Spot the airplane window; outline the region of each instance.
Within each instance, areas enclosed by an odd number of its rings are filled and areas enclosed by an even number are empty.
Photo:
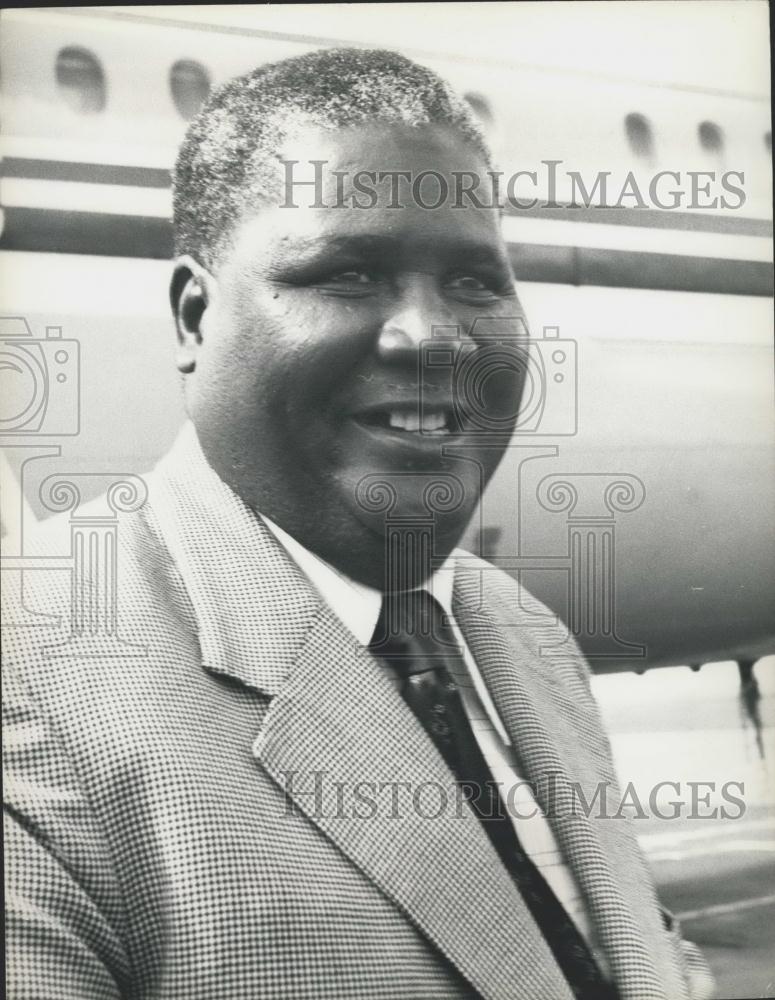
[[[631,113],[626,116],[624,121],[626,134],[631,148],[638,157],[650,157],[654,151],[653,135],[651,126],[648,119],[644,115],[637,113]]]
[[[55,73],[59,91],[66,104],[74,111],[85,114],[97,113],[104,109],[106,102],[106,84],[104,72],[98,59],[87,49],[74,46],[69,46],[60,50],[56,59]]]
[[[485,125],[489,125],[493,123],[494,117],[489,101],[481,94],[474,92],[464,93],[464,98],[470,106],[477,118]]]
[[[704,121],[698,125],[698,135],[701,146],[705,149],[712,152],[718,152],[722,149],[724,144],[723,133],[720,127],[714,123],[709,121]]]
[[[170,71],[170,88],[173,101],[178,112],[185,120],[193,118],[209,94],[210,88],[210,78],[206,69],[198,62],[191,60],[180,60],[175,62]]]

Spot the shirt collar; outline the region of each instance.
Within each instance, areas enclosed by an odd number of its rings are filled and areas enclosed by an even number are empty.
[[[367,646],[371,641],[381,609],[382,597],[381,592],[348,577],[307,549],[265,515],[261,515],[263,521],[332,610],[352,633],[361,645]],[[454,554],[449,556],[443,565],[435,571],[425,588],[433,595],[447,615],[452,616],[452,603],[455,565]]]

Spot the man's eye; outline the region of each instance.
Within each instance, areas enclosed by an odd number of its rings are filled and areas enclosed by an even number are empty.
[[[369,270],[350,269],[326,274],[312,281],[311,284],[324,294],[355,297],[362,297],[374,295],[379,286],[379,276]]]
[[[357,270],[350,270],[337,273],[329,277],[326,281],[336,284],[354,284],[365,285],[375,282],[375,277],[370,272]]]
[[[450,277],[445,284],[445,288],[453,294],[457,294],[463,300],[467,299],[472,300],[493,299],[508,293],[503,281],[496,275],[477,275],[469,273],[461,273]]]
[[[478,278],[472,275],[460,275],[454,277],[447,282],[447,287],[467,291],[489,291],[491,290],[485,282]]]

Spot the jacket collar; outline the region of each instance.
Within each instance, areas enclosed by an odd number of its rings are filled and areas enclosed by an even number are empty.
[[[184,425],[173,447],[149,477],[149,497],[167,546],[181,573],[195,612],[202,658],[205,668],[234,677],[248,686],[272,696],[280,692],[321,603],[320,597],[261,520],[213,471],[202,452],[192,423]]]

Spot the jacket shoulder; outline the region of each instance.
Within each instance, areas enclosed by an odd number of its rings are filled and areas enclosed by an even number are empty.
[[[89,657],[98,662],[110,656],[116,635],[128,638],[140,634],[152,641],[181,630],[195,634],[195,617],[182,577],[156,526],[152,508],[147,504],[135,511],[106,516],[103,497],[80,506],[76,516],[61,513],[37,524],[23,535],[23,569],[4,573],[2,605],[4,663],[15,663],[25,676],[55,668],[67,643],[79,636],[91,642]],[[52,660],[51,651],[60,651]]]

